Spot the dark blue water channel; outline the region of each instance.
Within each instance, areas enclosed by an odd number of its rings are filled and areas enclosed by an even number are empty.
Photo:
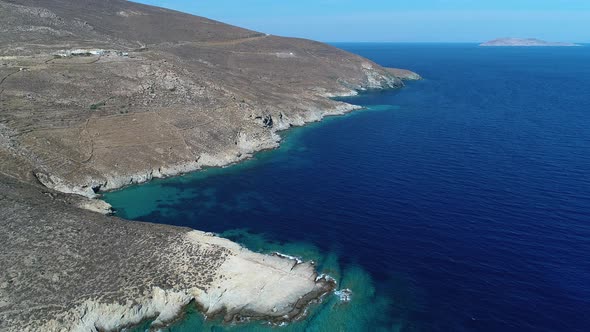
[[[474,45],[398,44],[336,44],[384,65],[413,69],[425,78],[400,90],[371,92],[345,99],[368,109],[286,132],[281,149],[260,153],[253,159],[224,169],[211,169],[181,177],[159,180],[105,195],[122,217],[183,226],[220,233],[257,251],[280,249],[284,252],[318,260],[320,269],[330,272],[354,292],[352,302],[345,305],[330,297],[304,321],[275,330],[352,331],[362,330],[433,331],[590,331],[590,47],[568,48],[479,48]],[[170,330],[257,330],[270,328],[262,325],[223,326],[192,313]]]

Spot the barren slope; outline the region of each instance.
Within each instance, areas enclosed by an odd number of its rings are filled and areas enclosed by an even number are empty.
[[[21,152],[47,185],[61,190],[92,196],[92,189],[110,189],[149,178],[197,169],[206,165],[222,165],[239,160],[258,150],[275,146],[277,142],[276,130],[317,120],[324,115],[350,110],[351,106],[329,100],[326,96],[353,93],[353,89],[392,87],[402,86],[400,80],[370,61],[324,44],[305,40],[270,36],[181,13],[119,0],[100,1],[30,0],[26,1],[0,1],[0,29],[10,32],[0,36],[0,77],[5,78],[0,85],[0,120],[12,147]],[[104,55],[55,57],[61,52],[77,49],[108,51]]]

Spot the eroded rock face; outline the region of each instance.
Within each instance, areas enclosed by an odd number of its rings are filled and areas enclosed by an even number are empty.
[[[313,264],[309,262],[299,262],[289,258],[272,255],[265,255],[254,253],[227,240],[196,231],[187,234],[188,238],[195,243],[202,244],[219,245],[229,249],[233,253],[220,267],[218,273],[221,277],[213,280],[211,287],[196,296],[196,302],[209,317],[223,312],[225,321],[235,321],[241,318],[259,318],[276,322],[289,321],[300,315],[309,301],[317,299],[335,287],[334,281],[324,278],[319,278]]]

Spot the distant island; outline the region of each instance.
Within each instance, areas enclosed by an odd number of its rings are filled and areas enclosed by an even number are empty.
[[[538,39],[532,38],[499,38],[480,44],[480,46],[524,46],[528,47],[541,46],[562,47],[580,46],[582,45],[572,43],[560,42],[549,42]]]

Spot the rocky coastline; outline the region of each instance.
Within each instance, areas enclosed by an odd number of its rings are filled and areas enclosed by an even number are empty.
[[[237,148],[231,146],[226,149],[214,154],[206,153],[199,156],[196,160],[169,164],[157,168],[147,169],[130,174],[110,174],[103,176],[103,179],[88,179],[83,183],[72,184],[67,181],[42,171],[38,171],[34,173],[37,180],[46,187],[65,193],[75,194],[91,200],[84,200],[86,205],[80,207],[96,211],[101,211],[105,213],[110,213],[106,202],[100,201],[100,193],[120,189],[127,186],[144,183],[154,179],[172,177],[200,170],[209,167],[223,167],[234,164],[252,157],[255,153],[279,147],[281,139],[277,132],[319,121],[328,116],[334,116],[343,115],[352,111],[362,109],[358,105],[339,103],[336,107],[329,109],[319,109],[309,110],[304,117],[299,117],[295,119],[290,119],[285,116],[280,117],[278,121],[268,116],[274,124],[265,135],[252,137],[240,136]],[[332,98],[356,95],[357,91],[351,89],[351,92],[342,94],[327,94]],[[394,88],[387,86],[378,89]],[[94,204],[91,202],[104,202]]]
[[[278,324],[300,319],[305,313],[305,309],[310,303],[319,301],[336,287],[335,281],[325,276],[318,276],[313,263],[307,262],[291,262],[284,257],[276,257],[252,252],[230,241],[209,233],[191,231],[185,234],[185,240],[198,246],[209,245],[227,250],[229,258],[222,263],[219,270],[220,277],[213,277],[210,286],[204,289],[197,287],[188,289],[166,290],[159,287],[154,287],[142,297],[134,298],[132,302],[122,303],[105,303],[89,300],[81,304],[60,322],[49,321],[40,328],[46,330],[91,331],[95,329],[99,331],[114,331],[126,327],[133,327],[149,319],[152,329],[164,327],[179,318],[187,305],[194,305],[210,319],[220,317],[227,323],[238,323],[251,320],[260,320]],[[285,286],[289,292],[285,296]],[[248,282],[248,288],[242,285]]]
[[[78,195],[88,199],[82,199],[78,207],[105,214],[109,214],[113,212],[110,205],[100,199],[100,193],[115,190],[132,185],[148,182],[154,179],[178,176],[200,170],[209,167],[225,167],[250,158],[256,153],[266,150],[278,148],[280,144],[281,138],[277,132],[319,121],[326,117],[342,115],[357,110],[361,110],[361,106],[335,101],[331,108],[312,108],[294,118],[290,118],[281,112],[276,121],[271,115],[267,115],[262,122],[262,127],[268,131],[261,135],[239,135],[235,146],[224,147],[218,153],[204,153],[192,161],[184,161],[177,163],[172,163],[156,168],[141,170],[131,174],[105,174],[98,178],[85,178],[85,182],[74,184],[50,174],[40,171],[34,173],[37,180],[46,187],[53,189],[60,192]],[[322,97],[331,98],[354,96],[367,89],[393,89],[402,87],[401,81],[406,80],[410,81],[423,79],[416,73],[406,69],[386,68],[387,72],[391,74],[391,78],[385,77],[369,68],[366,69],[369,83],[344,92],[323,93]]]
[[[0,329],[4,331],[115,331],[150,319],[153,330],[178,318],[186,306],[193,303],[208,317],[221,315],[226,322],[259,319],[281,324],[302,317],[308,305],[336,289],[334,279],[318,275],[313,263],[294,260],[287,253],[264,255],[250,251],[230,241],[211,234],[185,228],[124,220],[110,215],[110,205],[98,199],[101,192],[164,177],[236,163],[261,150],[276,148],[280,143],[279,131],[352,111],[359,108],[330,98],[355,94],[360,90],[402,88],[402,79],[419,79],[417,73],[383,68],[369,60],[317,42],[268,35],[169,10],[118,0],[68,2],[57,0],[0,1],[0,52],[0,243],[4,244],[0,257]]]
[[[109,174],[102,174],[96,178],[85,177],[83,182],[72,182],[42,171],[38,171],[34,173],[37,180],[46,187],[65,193],[75,194],[100,202],[83,205],[92,210],[110,214],[110,208],[98,199],[101,192],[116,190],[127,186],[147,182],[153,179],[171,177],[193,172],[208,167],[224,167],[251,158],[254,153],[279,147],[281,137],[276,133],[290,128],[320,121],[325,117],[342,115],[362,108],[356,105],[335,101],[326,108],[314,107],[292,117],[286,115],[282,113],[274,114],[268,114],[259,122],[264,132],[258,132],[251,134],[240,132],[237,137],[235,146],[223,146],[219,151],[203,153],[193,160],[176,162],[170,161],[165,165],[154,168],[140,170],[130,174],[118,174],[113,172]],[[331,98],[353,96],[366,89],[393,89],[403,87],[401,80],[418,80],[422,79],[419,75],[409,70],[393,68],[386,68],[387,72],[391,74],[390,78],[374,70],[370,65],[365,68],[369,80],[366,84],[346,91],[330,92],[320,95],[320,97]]]
[[[182,241],[174,240],[170,242],[182,247],[188,242],[198,246],[216,246],[218,250],[231,253],[222,255],[222,261],[213,275],[207,279],[211,284],[205,288],[201,286],[167,288],[156,286],[140,294],[120,294],[114,303],[96,299],[87,299],[68,311],[48,314],[49,319],[36,320],[29,318],[25,331],[115,331],[125,327],[132,327],[150,319],[152,328],[163,327],[181,317],[185,307],[194,303],[201,312],[210,318],[222,316],[225,322],[240,322],[252,320],[261,320],[279,324],[299,319],[305,316],[307,306],[318,301],[337,288],[336,280],[326,275],[318,275],[312,262],[303,262],[286,254],[276,253],[269,255],[254,253],[230,241],[211,234],[193,230],[184,232]],[[201,162],[185,163],[123,176],[109,178],[108,182],[98,184],[100,191],[84,191],[88,184],[77,187],[69,187],[49,174],[34,172],[36,179],[45,187],[56,192],[49,197],[77,208],[108,215],[112,213],[111,206],[99,198],[102,190],[115,190],[126,186],[149,181],[155,178],[168,177],[195,171],[207,167],[222,167],[247,159],[257,152],[278,147],[281,138],[275,132],[295,126],[302,126],[308,123],[321,121],[324,117],[342,115],[361,108],[355,105],[340,103],[332,109],[310,111],[308,117],[289,121],[284,117],[275,123],[268,136],[258,140],[244,140],[242,146],[248,147],[236,155],[234,151],[200,158]],[[186,247],[182,250],[162,249],[171,260],[188,260]],[[14,320],[5,315],[2,320],[8,331],[20,331],[22,320]],[[189,273],[190,263],[182,262],[181,274]],[[352,90],[344,96],[357,95],[357,91]],[[209,257],[208,261],[215,262],[218,258]],[[392,85],[379,88],[394,88]]]
[[[333,280],[318,275],[313,263],[295,261],[286,257],[255,253],[231,241],[212,234],[189,229],[138,222],[131,222],[80,209],[68,201],[69,195],[44,190],[0,176],[0,190],[6,193],[0,199],[0,240],[10,245],[0,252],[0,262],[5,268],[0,277],[0,331],[115,331],[149,320],[153,329],[164,326],[181,316],[185,307],[193,303],[208,317],[222,317],[226,323],[257,319],[278,323],[291,321],[302,317],[308,304],[317,301],[334,289],[336,285]],[[36,237],[36,242],[27,241]]]

